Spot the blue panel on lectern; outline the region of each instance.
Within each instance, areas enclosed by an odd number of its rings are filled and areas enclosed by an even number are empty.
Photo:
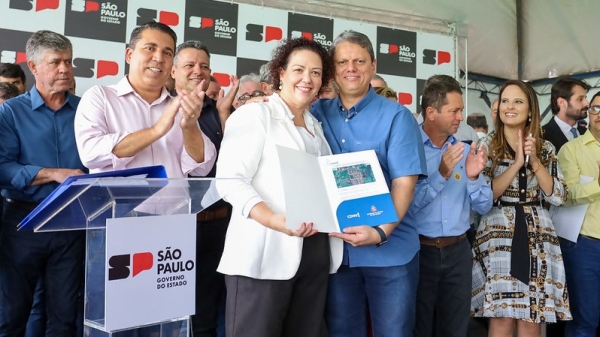
[[[160,178],[167,178],[163,165],[137,168],[69,177],[62,183],[19,224],[19,230],[38,230],[43,227],[43,231],[54,230],[63,230],[84,229],[88,227],[89,216],[93,214],[98,224],[103,224],[107,218],[120,217],[127,213],[164,187],[168,181],[158,181],[146,184],[135,184],[124,186],[118,186],[117,180],[111,180],[112,184],[108,187],[100,178],[124,178],[135,179]],[[127,193],[127,206],[116,208],[117,211],[124,214],[113,214],[112,202],[120,195]]]

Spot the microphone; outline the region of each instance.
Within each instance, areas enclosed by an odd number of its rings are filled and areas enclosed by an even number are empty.
[[[526,154],[525,161],[525,166],[528,166],[529,158],[531,156],[527,155]],[[528,135],[528,137],[532,137],[533,136],[531,132]]]

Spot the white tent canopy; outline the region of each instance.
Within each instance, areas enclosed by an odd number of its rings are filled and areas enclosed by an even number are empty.
[[[381,0],[374,1],[352,0],[241,0],[244,2],[306,12],[328,16],[343,17],[383,24],[394,27],[428,31],[446,32],[456,23],[458,36],[467,36],[459,44],[463,52],[468,42],[468,52],[460,57],[461,69],[468,67],[468,72],[493,79],[520,79],[532,81],[568,74],[588,73],[600,69],[600,54],[594,51],[593,37],[597,30],[594,15],[600,12],[600,1],[594,0]]]

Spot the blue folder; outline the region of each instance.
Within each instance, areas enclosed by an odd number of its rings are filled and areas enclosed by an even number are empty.
[[[99,211],[96,218],[98,223],[104,224],[107,218],[123,216],[167,184],[166,180],[161,183],[149,185],[113,187],[109,190],[97,183],[99,178],[131,178],[144,177],[138,179],[155,178],[167,178],[166,171],[162,165],[128,169],[68,177],[18,225],[18,230],[39,230],[43,227],[43,231],[85,229],[88,225],[87,215]],[[127,207],[120,207],[119,211],[124,214],[113,214],[109,208],[102,212],[103,208],[121,195],[128,196]]]

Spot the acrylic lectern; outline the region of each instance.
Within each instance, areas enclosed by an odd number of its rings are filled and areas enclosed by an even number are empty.
[[[117,171],[106,174],[86,175],[67,179],[20,224],[20,228],[32,229],[38,232],[72,230],[86,230],[84,336],[141,337],[179,337],[190,336],[189,317],[195,311],[195,298],[196,214],[220,199],[215,186],[216,178],[167,179],[162,166],[129,170]]]

